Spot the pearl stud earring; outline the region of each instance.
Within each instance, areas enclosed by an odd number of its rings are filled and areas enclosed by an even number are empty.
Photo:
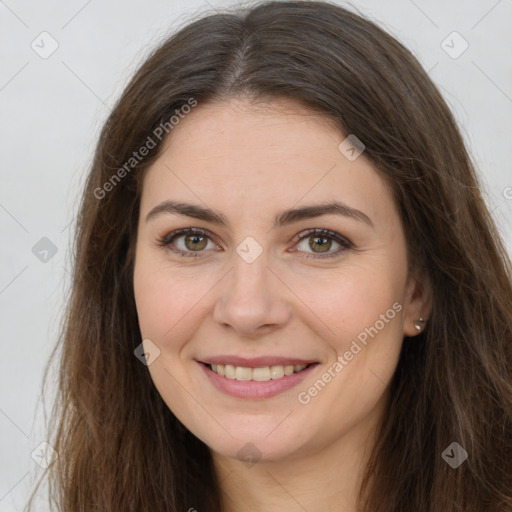
[[[421,331],[422,327],[421,323],[422,325],[425,321],[424,319],[420,317],[416,322],[414,325],[419,334]]]

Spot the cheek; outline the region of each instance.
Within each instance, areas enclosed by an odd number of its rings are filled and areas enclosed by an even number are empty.
[[[301,403],[313,403],[329,417],[336,418],[335,423],[345,425],[347,409],[352,411],[354,421],[367,414],[381,397],[396,368],[402,343],[402,289],[406,274],[400,270],[396,270],[392,264],[381,260],[379,265],[352,266],[337,274],[336,279],[315,280],[314,288],[309,282],[308,302],[314,314],[315,331],[322,324],[328,327],[322,329],[323,339],[329,346],[331,354],[323,374],[317,377],[324,382],[310,382],[302,388]]]
[[[310,416],[326,418],[318,437],[325,440],[331,436],[336,437],[349,430],[369,415],[383,398],[388,384],[396,368],[402,343],[401,284],[402,275],[380,265],[380,267],[352,268],[334,281],[325,281],[310,288],[309,298],[316,317],[316,325],[320,325],[320,320],[329,327],[324,338],[331,350],[332,356],[321,374],[301,387],[298,399],[304,408],[315,413]],[[314,429],[316,421],[308,416],[304,421],[304,428]]]
[[[382,329],[381,315],[385,316],[384,320],[397,320],[397,305],[393,310],[393,304],[400,302],[403,292],[403,282],[404,276],[381,263],[379,266],[367,265],[358,268],[354,267],[344,269],[334,275],[330,273],[323,278],[319,273],[314,280],[304,279],[296,282],[294,290],[313,313],[311,317],[317,325],[324,324],[322,331],[326,333],[326,339],[330,339],[333,347],[344,351],[348,343],[360,333],[378,322],[377,328],[388,331],[388,326],[400,323],[395,321],[385,321],[386,328]]]
[[[178,272],[167,267],[165,263],[158,262],[142,251],[137,257],[134,273],[134,294],[142,339],[149,339],[155,343],[160,350],[158,357],[148,367],[151,378],[162,398],[177,417],[195,432],[201,431],[201,424],[195,425],[196,418],[203,418],[203,411],[195,402],[191,403],[189,394],[184,390],[189,387],[188,380],[187,367],[181,364],[180,359],[187,341],[192,337],[200,322],[199,317],[204,313],[201,300],[212,286],[208,281],[195,278],[189,270],[182,269]]]
[[[202,316],[202,303],[209,290],[216,286],[214,276],[205,275],[198,279],[197,270],[189,268],[174,269],[167,267],[165,263],[159,262],[147,256],[141,250],[141,254],[136,261],[134,272],[134,289],[137,312],[142,336],[153,340],[161,347],[177,349],[175,339],[186,341],[186,332],[198,325],[198,316]]]

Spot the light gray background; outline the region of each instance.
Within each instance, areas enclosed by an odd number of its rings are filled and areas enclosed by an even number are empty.
[[[31,453],[45,438],[41,388],[42,371],[56,339],[69,278],[69,250],[79,195],[99,130],[134,69],[156,43],[200,13],[210,12],[235,3],[197,0],[188,2],[100,0],[44,1],[0,0],[0,151],[1,161],[0,218],[3,240],[1,245],[0,296],[2,355],[0,362],[0,512],[21,511],[35,479],[43,472],[31,457]],[[410,48],[433,78],[456,115],[484,183],[487,200],[512,253],[512,200],[511,145],[512,91],[511,37],[512,0],[431,1],[407,0],[353,2],[359,10],[375,20]],[[58,252],[44,263],[31,250],[42,237],[50,238]],[[38,36],[46,30],[58,44],[57,50],[45,60],[32,49],[31,42],[49,49],[50,40]],[[451,58],[440,45],[451,46],[452,55],[461,50],[463,42],[458,36],[446,37],[456,30],[470,46],[459,58]],[[42,500],[37,510],[49,510]]]

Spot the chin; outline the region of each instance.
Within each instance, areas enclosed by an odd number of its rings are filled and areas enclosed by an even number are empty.
[[[222,456],[240,460],[249,464],[257,462],[269,462],[287,459],[302,451],[311,441],[313,429],[309,426],[306,430],[303,425],[299,425],[286,419],[286,414],[265,416],[260,418],[244,416],[238,419],[232,417],[227,428],[227,422],[223,425],[229,433],[221,429],[217,429],[217,435],[213,436],[211,430],[191,431],[199,438],[212,450]],[[285,428],[284,423],[288,423]]]
[[[277,438],[272,440],[261,438],[250,438],[248,437],[244,440],[240,439],[220,440],[209,440],[207,444],[209,448],[221,456],[239,460],[245,463],[249,466],[259,462],[273,462],[286,459],[295,454],[301,449],[296,443],[290,443],[291,439],[287,439]]]

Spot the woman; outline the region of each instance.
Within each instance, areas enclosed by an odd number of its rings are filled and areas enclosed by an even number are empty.
[[[135,74],[104,127],[84,193],[76,240],[75,278],[62,343],[59,401],[56,405],[53,444],[59,455],[49,470],[55,505],[66,511],[143,511],[324,510],[397,512],[508,511],[512,509],[512,297],[510,262],[479,190],[477,178],[450,111],[424,70],[403,46],[372,23],[338,6],[321,2],[269,2],[236,14],[215,14],[191,23],[157,49]]]

